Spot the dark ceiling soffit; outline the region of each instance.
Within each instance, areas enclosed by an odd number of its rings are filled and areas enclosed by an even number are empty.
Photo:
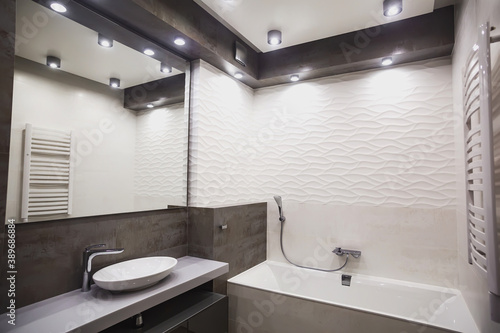
[[[333,66],[310,70],[306,72],[295,72],[292,74],[299,74],[301,81],[342,74],[373,69],[381,69],[381,58],[377,58],[346,64]],[[397,65],[431,59],[449,56],[453,50],[453,45],[446,45],[441,47],[433,48],[432,52],[429,50],[424,50],[408,53],[398,56],[396,61],[390,66],[392,67]],[[255,88],[267,87],[282,84],[290,83],[290,74],[277,76],[259,80],[258,83],[260,85]]]
[[[147,104],[151,103],[156,107],[164,106],[179,103],[184,101],[185,93],[185,73],[165,78],[128,88],[124,89],[124,107],[131,110],[140,111],[147,109]]]
[[[189,60],[201,59],[232,76],[237,71],[245,74],[241,81],[253,88],[257,88],[285,83],[289,83],[289,74],[300,74],[301,80],[380,67],[380,60],[387,56],[393,56],[395,64],[423,60],[439,56],[450,55],[454,44],[454,11],[453,6],[438,9],[432,13],[396,22],[265,53],[257,53],[203,9],[191,0],[165,0],[161,1],[143,0],[122,0],[118,7],[115,0],[76,0],[109,19],[165,48],[170,49]],[[243,66],[234,59],[234,45],[236,41],[247,47],[248,55],[247,67]],[[180,48],[173,43],[173,39],[178,36],[184,37],[188,43]]]
[[[133,0],[121,1],[119,7],[113,0],[78,0],[85,2],[100,12],[159,43],[175,50],[191,61],[200,58],[230,75],[238,71],[245,74],[241,81],[251,87],[256,88],[285,83],[289,83],[289,74],[300,74],[301,80],[380,67],[380,61],[383,57],[392,56],[395,64],[417,61],[451,54],[454,42],[454,10],[453,6],[438,9],[428,14],[396,22],[265,53],[257,53],[203,9],[191,0],[165,0],[161,1],[143,0]],[[237,41],[246,47],[248,60],[246,68],[234,60],[234,45]],[[187,44],[181,48],[174,45],[172,41],[179,34],[187,39]]]
[[[259,59],[260,81],[292,74],[299,74],[310,77],[312,73],[330,72],[331,73],[339,72],[348,67],[350,71],[365,70],[367,64],[373,63],[376,67],[380,67],[380,60],[384,57],[392,56],[394,64],[427,59],[438,56],[450,55],[454,44],[454,10],[452,5],[424,15],[341,35],[260,54]]]

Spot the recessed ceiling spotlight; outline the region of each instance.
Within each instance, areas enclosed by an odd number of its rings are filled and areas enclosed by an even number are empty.
[[[109,48],[113,46],[113,40],[109,38],[108,38],[100,33],[98,33],[98,44],[103,47]]]
[[[151,103],[150,103],[145,106],[148,108],[152,108],[155,106]]]
[[[47,66],[51,67],[52,68],[60,68],[61,64],[61,60],[59,58],[52,56],[47,56],[46,62]]]
[[[185,40],[183,38],[179,37],[177,37],[176,39],[175,37],[174,43],[177,45],[182,46],[186,44]]]
[[[57,2],[54,2],[50,4],[51,9],[52,9],[57,12],[62,13],[63,13],[67,11],[67,8],[63,5]]]
[[[290,81],[294,82],[299,81],[299,75],[291,75],[290,77]]]
[[[270,30],[267,35],[268,39],[268,44],[273,45],[278,45],[282,43],[282,35],[281,31],[275,30]]]
[[[150,49],[146,49],[142,52],[145,54],[149,56],[152,56],[156,53],[152,50]]]
[[[172,67],[169,66],[162,62],[160,66],[160,70],[162,73],[166,73],[167,74],[172,72]]]
[[[234,75],[235,78],[239,79],[243,78],[243,74],[240,72],[236,72]]]
[[[119,88],[120,86],[120,80],[116,78],[110,78],[110,80],[109,85],[113,88]]]
[[[393,62],[392,58],[390,57],[386,57],[382,59],[381,63],[383,66],[387,66],[392,64]]]
[[[383,8],[384,16],[389,17],[391,17],[397,15],[401,13],[403,9],[402,0],[384,0],[383,3]]]

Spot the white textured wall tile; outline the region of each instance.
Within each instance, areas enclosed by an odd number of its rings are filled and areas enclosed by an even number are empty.
[[[195,206],[253,200],[266,200],[273,194],[286,194],[290,199],[300,202],[318,203],[431,207],[449,207],[455,204],[455,176],[452,110],[451,69],[449,59],[444,59],[388,69],[343,75],[294,84],[261,89],[255,92],[228,76],[202,62],[199,81],[195,89],[200,103],[194,110],[193,137],[197,144],[193,155],[194,175],[191,201]]]
[[[142,209],[149,207],[155,209],[169,205],[185,205],[186,190],[185,177],[180,176],[186,174],[186,164],[187,148],[185,144],[186,132],[186,120],[184,102],[157,109],[142,111],[137,114],[136,133],[135,168],[134,186],[135,192],[135,204]]]
[[[191,165],[190,204],[194,206],[200,205],[234,203],[241,201],[249,201],[245,196],[252,183],[254,173],[251,169],[251,159],[239,149],[240,142],[246,141],[248,128],[246,125],[251,123],[253,91],[248,87],[203,62],[196,75],[197,78],[194,83],[192,104],[193,108],[191,134]]]

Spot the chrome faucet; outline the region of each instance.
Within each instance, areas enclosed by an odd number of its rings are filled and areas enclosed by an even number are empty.
[[[339,248],[341,247],[336,247],[332,252],[338,256],[349,255],[350,255],[355,258],[359,258],[361,255],[361,251],[354,250],[350,250]]]
[[[113,249],[101,249],[107,244],[99,244],[95,245],[87,246],[83,252],[83,281],[81,291],[83,292],[87,292],[91,290],[90,285],[91,280],[90,276],[91,270],[91,263],[93,258],[100,255],[113,254],[118,254],[123,252],[125,248]]]

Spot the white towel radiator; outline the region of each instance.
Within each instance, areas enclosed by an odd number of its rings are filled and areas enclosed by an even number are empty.
[[[74,143],[72,132],[59,131],[34,127],[30,124],[26,124],[24,147],[21,217],[23,222],[28,222],[30,217],[49,215],[70,215],[72,211],[73,162],[72,155]]]
[[[500,322],[500,296],[499,229],[496,216],[492,118],[491,92],[490,43],[498,40],[490,39],[490,30],[489,23],[479,26],[478,40],[467,60],[464,73],[464,125],[466,170],[468,239],[469,263],[485,276],[488,282],[491,316],[492,321]]]

